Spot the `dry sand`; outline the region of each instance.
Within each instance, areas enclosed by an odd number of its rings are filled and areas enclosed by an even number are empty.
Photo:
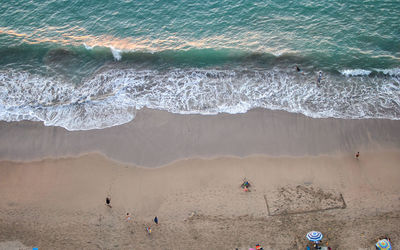
[[[400,243],[400,121],[315,119],[286,113],[256,110],[240,115],[198,116],[182,116],[147,110],[139,113],[137,119],[130,124],[97,131],[70,132],[61,128],[47,127],[32,122],[0,123],[0,249],[18,249],[37,246],[41,249],[247,249],[259,243],[266,249],[304,249],[307,242],[305,235],[308,231],[317,230],[324,234],[324,240],[334,249],[374,249],[375,239],[383,235],[390,235],[395,250]],[[245,177],[251,182],[251,192],[245,193],[239,186]],[[112,208],[105,206],[105,197],[110,195]],[[153,233],[148,236],[144,229],[150,224]],[[133,215],[129,223],[124,217],[128,211]],[[361,151],[360,159],[354,159],[354,151]],[[161,224],[155,225],[152,220],[156,214]]]
[[[260,242],[266,249],[301,249],[308,243],[304,235],[311,230],[320,230],[333,249],[373,249],[374,239],[382,235],[389,235],[395,246],[400,243],[400,212],[399,151],[377,153],[367,152],[357,161],[352,155],[309,157],[275,157],[255,156],[241,159],[232,157],[182,160],[162,168],[146,169],[113,162],[100,155],[92,154],[76,158],[52,159],[27,163],[1,162],[0,193],[2,200],[0,207],[0,241],[18,241],[28,246],[38,246],[43,249],[246,249]],[[246,193],[239,187],[244,176],[252,183],[251,192]],[[111,195],[112,209],[104,205],[106,195]],[[131,212],[133,220],[129,222],[125,221],[125,212]],[[153,231],[151,235],[146,234],[145,225],[152,225]],[[151,221],[157,215],[161,223],[157,226]]]

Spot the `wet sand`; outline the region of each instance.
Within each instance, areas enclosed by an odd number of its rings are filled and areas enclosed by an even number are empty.
[[[85,153],[98,152],[118,161],[149,167],[161,166],[179,159],[195,157],[211,157],[229,155],[242,157],[257,154],[262,154],[272,156],[298,156],[343,153],[353,153],[357,151],[377,150],[382,147],[391,147],[400,148],[400,121],[370,119],[366,120],[320,119],[314,119],[298,114],[260,109],[252,110],[244,114],[222,114],[214,116],[194,115],[179,115],[161,111],[145,109],[138,112],[136,117],[131,123],[101,130],[79,131],[71,132],[59,127],[47,127],[38,122],[24,122],[12,123],[0,122],[0,159],[9,160],[34,160],[50,157],[75,156]]]

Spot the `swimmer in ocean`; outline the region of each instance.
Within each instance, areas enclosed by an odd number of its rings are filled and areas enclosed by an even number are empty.
[[[296,65],[295,67],[297,72],[303,74],[304,76],[304,72]]]

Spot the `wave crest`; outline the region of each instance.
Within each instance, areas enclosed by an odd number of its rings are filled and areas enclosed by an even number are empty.
[[[358,69],[344,69],[346,70],[341,70],[340,73],[346,76],[366,76],[370,75],[372,71],[368,70]]]

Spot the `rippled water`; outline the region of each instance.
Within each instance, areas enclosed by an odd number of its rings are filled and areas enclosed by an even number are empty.
[[[56,125],[72,130],[102,128],[121,124],[134,119],[136,110],[146,107],[180,113],[216,114],[221,112],[240,113],[257,107],[301,113],[311,117],[366,118],[400,119],[400,3],[393,1],[230,1],[120,1],[112,3],[108,1],[22,1],[3,1],[0,13],[0,119],[8,121],[31,120],[42,121],[47,125]],[[317,85],[318,71],[322,71],[322,81]],[[302,69],[299,74],[295,69],[296,64]]]

